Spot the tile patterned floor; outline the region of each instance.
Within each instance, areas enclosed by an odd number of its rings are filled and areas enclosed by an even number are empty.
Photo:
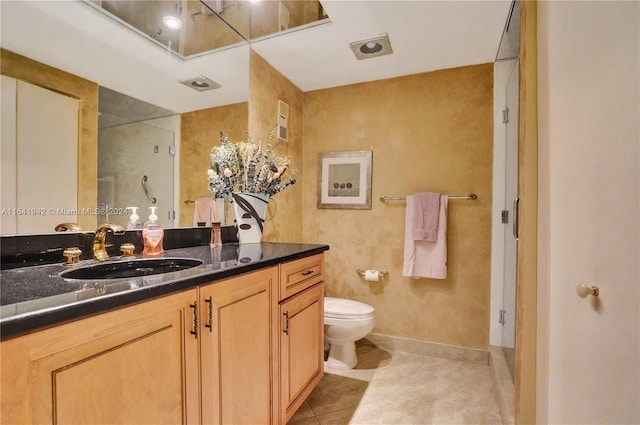
[[[363,425],[386,424],[400,425],[453,424],[477,424],[502,425],[497,399],[494,392],[489,366],[397,351],[391,352],[383,350],[364,339],[357,343],[358,364],[355,369],[344,371],[326,368],[324,378],[290,421],[288,425],[333,425],[354,424]]]

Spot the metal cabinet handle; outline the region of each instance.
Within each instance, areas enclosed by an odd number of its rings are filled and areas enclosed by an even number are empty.
[[[209,298],[205,299],[205,301],[208,305],[208,321],[205,325],[205,327],[209,328],[209,332],[212,332],[213,318],[213,308],[212,297],[210,296]]]
[[[192,304],[190,304],[190,306],[194,311],[194,315],[193,328],[190,332],[190,334],[194,335],[194,338],[197,339],[198,337],[198,318],[197,301]]]
[[[513,211],[514,216],[513,225],[513,235],[516,240],[519,240],[519,229],[518,231],[519,223],[519,197],[516,197],[513,202]]]
[[[306,276],[313,273],[313,270],[309,270],[301,273],[303,275],[301,276]]]
[[[289,315],[288,311],[287,311],[283,313],[283,315],[285,318],[285,327],[283,331],[284,333],[288,335],[289,333]]]

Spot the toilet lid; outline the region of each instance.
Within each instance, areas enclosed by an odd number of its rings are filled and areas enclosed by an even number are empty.
[[[361,319],[373,317],[375,313],[373,307],[367,304],[353,300],[339,298],[325,297],[324,300],[324,316],[328,318],[353,319]]]

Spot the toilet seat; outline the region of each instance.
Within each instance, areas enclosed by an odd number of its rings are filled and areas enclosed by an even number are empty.
[[[373,307],[367,304],[353,300],[328,297],[324,297],[324,318],[345,319],[359,319],[357,320],[367,319],[375,317],[375,312]]]

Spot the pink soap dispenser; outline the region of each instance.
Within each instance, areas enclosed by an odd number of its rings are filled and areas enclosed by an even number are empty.
[[[151,211],[148,222],[143,227],[142,235],[144,244],[143,251],[143,256],[158,256],[163,254],[163,244],[164,230],[157,221],[156,211],[157,207],[149,207]]]

